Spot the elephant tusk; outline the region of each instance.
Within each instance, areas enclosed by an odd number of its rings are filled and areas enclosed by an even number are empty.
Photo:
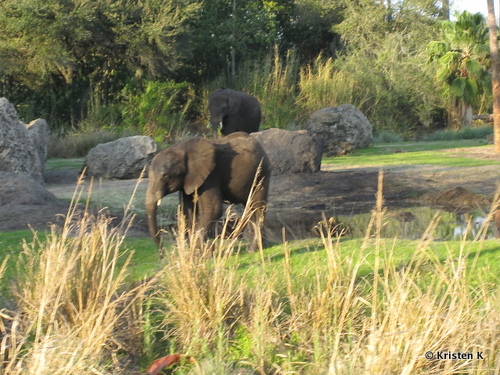
[[[161,198],[157,200],[157,206],[160,206],[161,204]]]
[[[218,123],[220,124],[218,124],[220,129],[224,128],[223,127],[223,122],[222,121]]]

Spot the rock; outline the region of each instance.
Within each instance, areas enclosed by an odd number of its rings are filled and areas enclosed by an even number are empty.
[[[310,135],[306,130],[291,131],[280,129],[270,129],[263,131],[249,134],[256,138],[264,148],[271,162],[272,174],[275,175],[298,173],[316,172],[320,170],[322,151],[321,145],[314,136]]]
[[[11,173],[0,172],[0,205],[14,204],[15,205],[37,205],[52,204],[58,201],[55,196],[44,187],[41,182],[36,181],[25,175],[18,175]]]
[[[25,174],[37,181],[43,181],[42,172],[44,168],[44,160],[42,161],[40,157],[38,147],[35,147],[29,132],[23,122],[19,120],[17,113],[13,105],[5,98],[0,98],[0,172],[7,172],[17,174]],[[32,132],[34,138],[35,136],[40,131]],[[35,128],[40,129],[38,125]]]
[[[157,149],[157,145],[151,137],[145,136],[134,136],[117,139],[116,141],[100,144],[89,151],[84,161],[84,165],[86,168],[86,174],[90,176],[121,179],[127,179],[138,178],[144,167],[149,163]]]
[[[307,130],[323,142],[325,155],[330,156],[335,156],[344,154],[353,149],[368,147],[373,143],[373,127],[363,113],[351,104],[346,104],[336,107],[324,108],[312,113],[307,122]]]
[[[48,224],[63,220],[63,216],[67,211],[67,204],[57,200],[55,196],[44,187],[40,181],[36,181],[25,174],[20,174],[0,172],[0,230],[17,230],[28,225],[35,229],[42,228],[46,229]]]
[[[443,191],[437,194],[430,194],[430,197],[422,197],[428,199],[431,205],[440,207],[447,211],[461,213],[471,211],[480,208],[487,208],[491,204],[489,199],[484,196],[474,193],[465,188],[459,186],[453,189]]]
[[[44,119],[37,119],[26,125],[28,131],[28,135],[30,139],[33,146],[37,153],[42,165],[42,172],[44,168],[47,158],[48,150],[48,146],[50,138],[50,132],[49,127],[47,123]]]

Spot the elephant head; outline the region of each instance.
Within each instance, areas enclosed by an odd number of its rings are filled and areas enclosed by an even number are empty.
[[[161,199],[168,194],[181,190],[188,195],[193,194],[203,183],[215,167],[215,161],[216,147],[208,141],[200,138],[196,138],[173,146],[158,153],[154,158],[149,169],[148,174],[149,181],[146,196],[146,207],[149,231],[158,246],[160,246],[160,239],[156,217],[157,211],[157,206],[161,203]]]
[[[218,128],[223,129],[224,118],[230,115],[237,113],[240,107],[241,103],[241,98],[235,91],[227,89],[221,89],[214,92],[209,98],[208,105],[210,112],[210,123],[215,134]]]

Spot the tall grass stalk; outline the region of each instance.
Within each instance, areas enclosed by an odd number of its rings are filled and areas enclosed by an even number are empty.
[[[167,265],[164,271],[163,281],[164,287],[158,302],[168,310],[163,323],[166,330],[166,337],[175,336],[183,351],[195,356],[203,353],[212,352],[218,354],[220,364],[222,353],[227,349],[226,345],[230,328],[226,323],[231,311],[239,302],[240,297],[235,282],[235,271],[236,263],[228,268],[228,260],[233,254],[234,239],[229,246],[222,240],[204,242],[198,237],[202,235],[201,231],[188,230],[188,225],[183,215],[179,215],[178,225],[177,244],[167,255]]]
[[[296,255],[285,242],[283,249],[283,262],[277,262],[264,253],[254,258],[254,265],[239,266],[242,255],[235,239],[212,241],[202,253],[212,254],[208,257],[195,256],[195,250],[184,235],[170,256],[164,279],[163,303],[167,312],[163,325],[168,328],[168,340],[181,351],[196,356],[202,365],[195,373],[235,374],[250,371],[261,374],[357,374],[361,373],[400,374],[482,374],[497,368],[499,317],[498,288],[488,284],[473,289],[469,280],[475,266],[469,262],[468,237],[463,238],[458,255],[451,247],[443,260],[430,249],[439,217],[435,217],[420,240],[416,242],[413,257],[405,264],[397,263],[398,240],[388,241],[381,234],[387,220],[383,201],[381,172],[376,206],[363,244],[353,254],[345,255],[342,238],[335,237],[329,221],[325,220],[319,227],[321,235],[321,250],[307,255],[318,260],[306,269],[295,264]],[[437,360],[438,353],[481,353],[484,359]],[[430,350],[434,359],[428,359],[423,355]],[[371,272],[366,273],[366,265],[371,266]]]
[[[123,243],[130,220],[122,226],[116,226],[109,217],[102,215],[93,216],[86,210],[81,211],[74,199],[63,227],[59,229],[53,226],[50,233],[42,240],[35,232],[32,243],[23,243],[23,250],[17,261],[18,275],[12,286],[12,296],[16,303],[15,309],[3,310],[2,316],[3,324],[0,351],[0,374],[92,374],[101,373],[119,368],[120,364],[112,361],[114,351],[140,353],[141,317],[137,315],[138,307],[155,278],[147,282],[130,285],[127,279],[132,252],[123,252]]]

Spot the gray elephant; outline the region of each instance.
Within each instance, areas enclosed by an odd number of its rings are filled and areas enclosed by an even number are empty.
[[[222,135],[228,135],[235,132],[242,131],[247,133],[258,132],[261,120],[261,108],[260,104],[256,98],[244,92],[227,89],[218,89],[209,97],[208,106],[210,113],[210,123],[212,126],[214,137],[215,138],[217,134],[217,128],[220,128]]]
[[[250,220],[259,225],[263,224],[269,189],[271,169],[269,159],[260,144],[254,138],[243,132],[238,132],[216,140],[196,138],[179,143],[158,153],[154,158],[149,169],[149,180],[146,195],[146,204],[149,232],[161,250],[161,245],[157,222],[157,207],[164,196],[176,191],[180,191],[180,202],[189,224],[194,219],[195,230],[203,230],[203,235],[212,234],[216,221],[222,217],[224,200],[236,204],[242,203],[255,210]],[[255,250],[259,245],[258,236],[253,235],[250,251]],[[252,202],[247,202],[255,179],[260,183],[252,195]]]

